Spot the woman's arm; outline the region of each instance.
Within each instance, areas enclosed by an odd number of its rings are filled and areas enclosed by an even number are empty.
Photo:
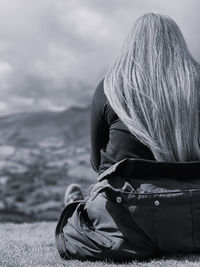
[[[104,95],[103,86],[103,81],[101,81],[97,87],[93,96],[91,111],[91,121],[90,119],[91,125],[91,132],[90,130],[91,138],[91,152],[90,161],[93,169],[97,172],[101,163],[101,158],[100,151],[102,148],[105,149],[107,144],[109,140],[109,127],[106,118],[106,96]]]

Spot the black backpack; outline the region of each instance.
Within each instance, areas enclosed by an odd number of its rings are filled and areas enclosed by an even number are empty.
[[[105,171],[100,175],[97,184],[95,184],[87,201],[76,202],[66,207],[63,212],[57,226],[56,233],[56,240],[58,249],[61,256],[66,259],[72,258],[83,259],[109,259],[119,261],[127,261],[135,259],[142,259],[162,253],[180,252],[183,253],[198,252],[200,248],[200,161],[192,162],[174,163],[128,158],[126,158],[115,164]]]

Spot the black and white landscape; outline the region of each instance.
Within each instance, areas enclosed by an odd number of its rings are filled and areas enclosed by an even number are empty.
[[[63,199],[66,186],[73,182],[80,183],[85,191],[87,191],[88,186],[96,181],[96,174],[92,169],[90,163],[90,106],[83,108],[73,107],[61,112],[52,112],[48,111],[31,113],[10,115],[0,118],[0,207],[0,221],[14,221],[57,220],[63,206]]]

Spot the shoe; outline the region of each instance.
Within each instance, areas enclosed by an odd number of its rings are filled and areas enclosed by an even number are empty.
[[[76,184],[71,184],[71,185],[67,187],[65,194],[64,201],[65,206],[67,206],[67,205],[76,201],[82,200],[84,199],[80,186]]]

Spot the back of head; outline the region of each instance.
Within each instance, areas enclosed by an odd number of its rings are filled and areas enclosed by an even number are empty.
[[[199,93],[200,85],[200,69],[199,65],[193,58],[189,52],[186,43],[178,26],[173,20],[166,16],[150,13],[143,16],[137,20],[126,41],[118,58],[112,68],[106,76],[104,82],[104,91],[108,99],[111,106],[128,129],[137,139],[150,148],[153,153],[156,160],[163,161],[188,161],[200,159],[199,134],[200,127],[199,120],[199,111],[200,97]]]

